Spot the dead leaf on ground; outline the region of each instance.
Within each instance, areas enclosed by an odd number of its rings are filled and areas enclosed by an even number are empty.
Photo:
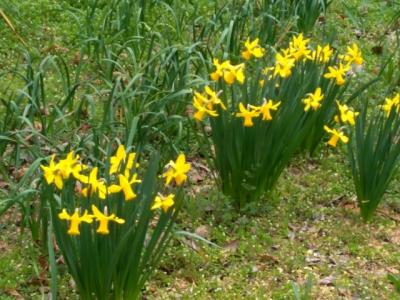
[[[331,286],[335,285],[334,284],[335,277],[332,275],[330,275],[326,277],[321,279],[318,281],[319,285]]]
[[[210,227],[207,225],[202,225],[198,227],[197,227],[195,231],[195,233],[203,238],[208,239],[210,236]]]
[[[238,240],[234,240],[229,242],[223,246],[224,251],[229,252],[233,252],[237,250],[239,245],[239,241]]]
[[[16,300],[24,300],[24,298],[17,290],[13,289],[6,289],[5,293],[11,296],[15,297]]]

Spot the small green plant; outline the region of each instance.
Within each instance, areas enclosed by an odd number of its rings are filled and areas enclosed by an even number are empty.
[[[75,282],[81,299],[139,299],[142,289],[161,257],[171,237],[170,233],[173,227],[178,213],[183,203],[183,194],[180,188],[186,180],[190,165],[186,163],[184,154],[180,154],[176,162],[170,160],[162,177],[165,178],[165,185],[160,186],[159,165],[159,156],[155,153],[146,164],[147,171],[137,163],[136,153],[126,153],[124,146],[119,146],[116,154],[103,162],[99,160],[90,167],[82,162],[78,156],[71,152],[63,159],[57,162],[54,154],[48,165],[41,165],[45,181],[40,192],[41,202],[50,209],[51,226],[69,271]],[[55,275],[54,254],[49,246],[53,280]],[[57,287],[53,284],[53,294]]]
[[[400,276],[392,274],[388,274],[388,276],[387,276],[390,282],[394,285],[395,289],[399,295],[400,293]]]
[[[355,188],[362,218],[366,221],[370,220],[378,206],[399,165],[400,155],[400,144],[399,140],[400,136],[400,94],[396,94],[393,98],[387,98],[381,108],[372,112],[371,116],[367,116],[367,104],[363,109],[362,113],[356,123],[354,133],[349,144],[348,150]]]
[[[303,284],[305,285],[300,286],[296,283],[295,282],[291,282],[292,287],[293,291],[294,300],[311,300],[312,298],[312,294],[311,296],[313,284],[313,277],[312,275],[308,275],[305,283]]]

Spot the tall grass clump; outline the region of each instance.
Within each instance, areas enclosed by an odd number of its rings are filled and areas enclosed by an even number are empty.
[[[307,143],[318,144],[324,135],[324,127],[331,122],[337,110],[337,100],[343,98],[351,80],[346,75],[353,65],[363,64],[360,49],[354,43],[344,55],[335,54],[330,45],[319,45],[314,49],[309,45],[309,41],[300,34],[292,39],[288,48],[282,49],[274,55],[260,45],[258,39],[246,39],[242,53],[242,61],[236,62],[214,58],[210,81],[203,91],[196,91],[193,96],[194,120],[208,124],[211,129],[211,136],[209,141],[205,132],[202,144],[206,145],[210,141],[207,152],[212,154],[213,167],[218,171],[218,183],[223,192],[232,199],[236,207],[243,208],[249,203],[259,199],[266,192],[273,188],[283,170],[295,153],[299,151]]]
[[[396,94],[391,98],[386,98],[385,103],[376,108],[369,114],[366,105],[356,123],[354,133],[348,148],[349,156],[358,203],[363,221],[369,221],[372,217],[383,197],[396,171],[398,170],[400,161],[400,94]]]

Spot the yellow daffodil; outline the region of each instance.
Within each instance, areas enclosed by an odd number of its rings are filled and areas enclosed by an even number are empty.
[[[125,178],[130,176],[130,173],[133,168],[133,167],[138,168],[139,166],[139,164],[137,163],[135,163],[136,153],[134,152],[130,152],[132,153],[129,153],[127,158],[126,165],[124,173]]]
[[[392,110],[393,109],[394,109],[398,112],[400,112],[400,93],[398,93],[392,98],[385,98],[385,105],[384,103],[381,107],[385,112],[387,117],[389,117]]]
[[[59,219],[64,220],[66,220],[70,222],[70,226],[68,232],[68,234],[73,235],[79,235],[80,233],[79,227],[80,223],[84,222],[87,223],[92,223],[93,219],[93,216],[88,214],[86,210],[82,216],[79,215],[79,210],[80,209],[76,208],[74,213],[71,215],[69,215],[66,210],[67,209],[63,209],[61,213],[58,214]]]
[[[175,181],[176,185],[180,186],[181,185],[186,181],[187,177],[187,175],[186,175],[189,171],[191,167],[191,163],[186,163],[186,159],[184,154],[180,154],[175,162],[171,160],[167,165],[167,169],[163,176],[166,180],[166,185],[169,185],[173,179]]]
[[[241,117],[245,120],[244,121],[243,125],[246,127],[252,127],[254,124],[252,119],[259,116],[260,112],[259,114],[258,108],[254,109],[249,106],[248,107],[247,109],[243,104],[244,103],[240,103],[239,106],[239,111],[241,112],[236,113],[236,114],[237,117]]]
[[[358,44],[353,43],[352,46],[347,48],[347,51],[343,58],[344,61],[348,63],[346,64],[351,64],[353,63],[357,65],[361,65],[363,64],[363,60],[361,52],[357,45]]]
[[[110,175],[116,173],[119,169],[120,166],[125,159],[126,159],[127,153],[126,153],[124,145],[119,145],[119,147],[118,147],[115,155],[110,158],[110,172],[109,170]]]
[[[209,100],[202,95],[196,92],[193,98],[193,105],[196,110],[197,110],[194,115],[194,118],[199,121],[202,121],[206,116],[207,115],[214,117],[218,116],[218,114],[216,110],[209,109]],[[211,107],[212,109],[212,104]]]
[[[109,234],[109,222],[111,221],[115,222],[119,224],[124,224],[126,220],[116,217],[115,214],[108,215],[107,207],[104,208],[104,213],[103,213],[94,205],[91,206],[91,207],[93,214],[93,216],[99,224],[99,226],[97,230],[96,231],[97,233],[105,235]]]
[[[120,174],[119,177],[119,185],[112,185],[107,189],[108,193],[112,194],[113,193],[117,193],[121,191],[124,193],[125,200],[128,201],[135,199],[137,196],[132,188],[132,185],[136,183],[140,183],[142,181],[138,179],[137,178],[137,174],[135,174],[130,178],[122,174]]]
[[[244,66],[246,66],[242,63],[243,64],[235,65],[230,65],[230,67],[224,71],[224,79],[227,84],[230,85],[237,81],[241,84],[243,84],[245,79],[244,70]]]
[[[161,208],[165,212],[163,213],[167,213],[170,207],[172,207],[174,204],[174,199],[175,195],[173,194],[169,194],[168,196],[164,196],[160,194],[159,194],[155,197],[153,207],[152,205],[151,210],[153,210]]]
[[[83,188],[81,193],[84,197],[88,197],[93,195],[97,193],[100,199],[104,199],[106,198],[107,190],[105,183],[97,178],[98,170],[97,166],[91,171],[89,176],[82,180],[82,183],[87,184],[88,184],[88,187]]]
[[[308,47],[309,39],[304,39],[304,38],[302,33],[297,36],[297,38],[295,35],[289,45],[290,54],[295,60],[299,60],[304,57],[308,57],[312,51],[308,49]]]
[[[318,45],[316,50],[312,52],[309,58],[318,62],[324,63],[328,63],[333,54],[333,50],[330,46],[329,44],[322,47],[319,45]]]
[[[245,49],[242,53],[242,57],[246,60],[250,60],[253,56],[256,58],[260,58],[264,56],[266,50],[259,45],[259,40],[258,38],[253,41],[250,41],[250,39],[247,39],[245,43]]]
[[[275,61],[274,76],[275,76],[279,75],[280,77],[285,78],[289,77],[290,76],[292,72],[292,68],[294,67],[295,63],[295,59],[289,54],[289,50],[287,49],[282,51],[282,53],[277,53],[275,57],[276,63]]]
[[[336,66],[332,67],[330,66],[328,67],[329,71],[328,73],[324,74],[324,78],[331,79],[335,79],[337,85],[342,85],[345,83],[345,79],[344,78],[346,74],[347,70],[348,72],[350,68],[348,65],[343,65],[341,62],[338,67]]]
[[[62,173],[59,168],[58,165],[56,165],[54,161],[56,155],[52,155],[49,164],[49,166],[40,165],[42,166],[40,166],[44,173],[44,178],[45,176],[46,181],[49,185],[53,183],[55,184],[57,188],[61,190],[63,187],[63,178]]]
[[[59,161],[58,166],[59,169],[64,179],[68,179],[72,173],[75,178],[79,179],[81,175],[80,172],[85,169],[87,168],[87,167],[79,163],[78,162],[79,158],[79,154],[75,156],[73,151],[69,152],[66,158],[62,160]]]
[[[260,114],[262,115],[262,120],[264,121],[268,121],[272,120],[271,110],[276,111],[279,107],[281,103],[280,101],[274,103],[273,100],[267,100],[269,101],[264,100],[263,104],[260,106],[259,107],[255,106],[248,106],[254,109]]]
[[[213,105],[219,105],[224,110],[226,110],[226,108],[224,104],[220,98],[219,97],[219,93],[218,93],[213,90],[208,86],[205,86],[205,90],[204,90],[206,94],[209,98],[209,102],[211,105],[212,106],[207,108],[212,109]]]
[[[125,168],[124,172],[125,176],[129,177],[130,172],[134,166],[138,168],[139,164],[135,163],[136,154],[135,152],[127,153],[125,149],[124,145],[119,145],[117,149],[116,154],[110,158],[110,169],[109,174],[111,175],[117,173],[121,166],[125,163]]]
[[[335,147],[337,146],[337,143],[340,139],[343,143],[347,143],[349,140],[349,138],[347,136],[346,137],[342,131],[339,131],[335,129],[331,129],[327,126],[325,124],[324,129],[327,133],[331,134],[331,137],[329,141],[328,140],[328,145]]]
[[[338,106],[339,112],[340,114],[337,116],[335,116],[335,120],[338,121],[340,121],[344,123],[348,123],[353,126],[355,125],[355,119],[359,114],[359,112],[355,112],[346,105],[345,104],[343,105],[338,101],[336,101]]]
[[[229,85],[233,84],[236,80],[241,84],[243,84],[245,79],[244,70],[244,65],[243,63],[238,65],[232,65],[229,60],[219,63],[219,59],[215,59],[214,58],[213,63],[216,69],[210,76],[213,81],[217,81],[221,78],[223,78],[225,82]]]
[[[323,100],[324,96],[321,92],[321,88],[318,87],[315,91],[314,93],[308,93],[306,98],[301,101],[305,104],[304,111],[308,112],[307,111],[311,108],[313,110],[317,110],[320,106],[321,108],[321,103],[319,103]]]

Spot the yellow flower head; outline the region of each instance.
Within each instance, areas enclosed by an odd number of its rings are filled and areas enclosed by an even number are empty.
[[[319,45],[318,45],[316,50],[312,52],[309,58],[318,62],[324,63],[328,63],[333,54],[333,50],[330,46],[329,44],[328,44],[323,47],[322,47]]]
[[[213,63],[216,69],[210,76],[213,81],[217,81],[221,78],[223,78],[225,82],[229,85],[233,84],[236,80],[237,81],[241,84],[243,84],[245,79],[244,70],[244,64],[232,65],[229,60],[219,63],[219,59],[215,59],[214,58]]]
[[[203,95],[199,93],[195,92],[194,94],[193,101],[193,105],[196,110],[197,110],[194,115],[194,117],[197,121],[201,121],[208,115],[212,117],[214,117],[218,116],[218,115],[217,111],[212,109],[214,107],[213,106],[209,99],[208,99]]]
[[[244,123],[242,124],[246,127],[252,127],[254,124],[252,119],[259,116],[259,110],[258,108],[250,107],[249,105],[247,109],[243,104],[244,103],[240,103],[239,105],[239,110],[241,111],[235,114],[237,115],[235,116],[244,118]]]
[[[165,212],[163,213],[167,213],[171,206],[172,207],[174,204],[174,199],[175,195],[173,194],[169,194],[168,196],[164,196],[160,194],[159,194],[155,197],[153,207],[152,205],[151,210],[153,210],[161,208]]]
[[[393,109],[394,109],[398,112],[400,112],[400,93],[398,93],[392,98],[386,98],[385,101],[385,105],[384,103],[381,107],[385,112],[387,117],[389,117],[392,110]]]
[[[253,56],[256,58],[260,58],[264,56],[266,50],[259,45],[259,40],[258,38],[251,42],[250,43],[250,39],[247,39],[245,43],[245,49],[242,53],[242,57],[246,60],[250,60]]]
[[[328,73],[324,74],[324,78],[331,79],[335,79],[337,85],[342,85],[345,83],[345,79],[344,78],[346,74],[346,72],[350,70],[350,66],[348,65],[344,65],[341,63],[337,66],[332,67],[330,66],[328,67],[329,71]]]
[[[85,179],[81,181],[83,182],[81,183],[88,184],[88,187],[85,187],[81,192],[84,197],[88,197],[93,195],[94,194],[98,193],[99,198],[101,199],[105,199],[107,194],[107,189],[105,183],[97,178],[98,170],[97,166],[91,170],[91,171],[88,177],[84,178]]]
[[[209,98],[209,104],[212,104],[207,108],[212,109],[213,107],[213,105],[219,105],[224,110],[226,110],[226,108],[223,102],[219,97],[220,92],[217,93],[208,86],[205,86],[205,93]]]
[[[175,181],[176,185],[180,186],[181,185],[186,181],[187,177],[187,175],[186,175],[189,171],[191,167],[191,163],[186,163],[186,159],[184,154],[180,154],[175,162],[171,160],[167,165],[167,169],[163,176],[166,180],[166,185],[169,185],[173,179]]]
[[[79,210],[80,209],[76,208],[74,213],[71,215],[69,215],[66,210],[67,209],[63,209],[61,213],[58,214],[59,219],[64,220],[66,220],[70,222],[70,226],[68,232],[68,234],[73,235],[78,235],[80,234],[79,227],[80,223],[84,222],[87,223],[92,223],[93,219],[92,221],[93,216],[88,214],[86,210],[82,216],[79,215]]]
[[[296,60],[298,60],[304,57],[308,57],[312,51],[308,49],[308,47],[309,39],[304,39],[303,34],[301,33],[297,36],[293,37],[293,38],[289,45],[289,48],[291,56]]]
[[[321,108],[321,103],[319,103],[323,100],[324,96],[321,92],[321,88],[319,86],[315,91],[314,93],[309,93],[306,98],[301,101],[305,104],[304,111],[308,112],[307,111],[311,108],[313,110],[317,110],[320,106]]]
[[[353,63],[357,65],[361,65],[363,64],[363,60],[361,52],[357,45],[358,44],[353,43],[352,46],[347,48],[347,51],[343,58],[344,61],[348,63],[346,64],[351,64]]]
[[[338,101],[336,101],[338,106],[339,111],[339,115],[334,118],[337,120],[339,120],[344,123],[348,123],[353,126],[355,125],[355,119],[359,114],[359,112],[355,112],[346,105],[345,104],[343,105]]]
[[[345,136],[343,132],[335,129],[331,129],[327,126],[325,124],[324,129],[327,133],[331,134],[331,137],[329,141],[328,140],[328,145],[335,147],[337,146],[337,142],[340,140],[344,143],[348,143],[349,139],[347,136]]]
[[[56,155],[52,155],[49,164],[49,166],[40,165],[41,169],[43,170],[46,181],[49,185],[53,183],[55,184],[57,188],[61,190],[63,187],[63,177],[58,165],[56,165],[54,161]]]
[[[96,231],[97,233],[105,235],[109,234],[109,222],[112,221],[119,224],[124,224],[126,220],[116,217],[115,214],[108,215],[107,208],[106,206],[104,209],[104,213],[103,213],[94,205],[92,205],[91,209],[92,207],[93,216],[99,224],[99,226],[97,230]]]
[[[72,151],[70,152],[69,152],[66,158],[62,160],[59,161],[58,166],[59,169],[64,179],[68,179],[72,173],[75,178],[79,179],[81,171],[87,168],[87,167],[78,163],[79,158],[79,154],[75,156],[73,151]]]
[[[285,49],[287,50],[282,50],[282,53],[277,53],[275,57],[276,63],[275,61],[274,76],[275,76],[279,75],[280,77],[285,78],[286,78],[290,76],[292,72],[292,68],[293,68],[295,64],[295,60],[289,53],[289,49]]]
[[[125,175],[121,174],[119,176],[119,185],[111,185],[107,190],[109,194],[117,193],[121,191],[124,193],[125,201],[129,201],[135,199],[137,196],[132,188],[132,185],[136,183],[141,183],[141,180],[137,179],[137,174],[133,174],[132,178],[129,181],[129,177]]]
[[[275,103],[274,102],[273,100],[268,100],[267,102],[264,98],[264,101],[262,105],[258,107],[249,105],[249,107],[255,109],[258,113],[262,115],[262,120],[264,121],[268,121],[272,120],[271,110],[276,111],[277,111],[281,103],[280,101],[279,101]]]

